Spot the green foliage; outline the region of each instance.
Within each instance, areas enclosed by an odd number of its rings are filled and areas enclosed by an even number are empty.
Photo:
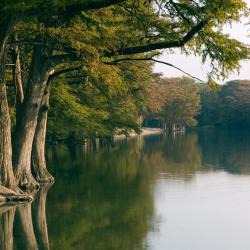
[[[208,0],[198,1],[188,1],[184,0],[175,2],[166,0],[160,1],[129,0],[117,5],[91,11],[86,10],[66,15],[58,15],[57,11],[62,10],[67,11],[67,7],[78,3],[79,7],[84,1],[63,2],[53,1],[29,1],[23,1],[22,4],[28,8],[34,7],[36,3],[41,5],[41,12],[46,18],[39,17],[38,21],[33,16],[28,21],[22,22],[22,27],[19,26],[19,32],[22,34],[28,33],[32,39],[35,34],[43,34],[53,45],[57,51],[57,53],[73,51],[78,57],[86,65],[92,76],[102,77],[106,78],[107,83],[114,82],[117,84],[120,82],[116,76],[116,68],[110,70],[102,62],[126,56],[128,48],[136,48],[129,53],[132,58],[137,54],[143,55],[139,48],[148,46],[145,52],[162,48],[156,46],[152,48],[149,46],[165,43],[169,43],[182,40],[195,26],[201,22],[205,23],[205,27],[184,45],[166,46],[166,49],[177,47],[182,47],[183,52],[189,54],[194,52],[202,56],[203,62],[207,61],[211,61],[212,68],[210,74],[213,77],[220,77],[225,78],[229,72],[239,69],[241,59],[247,59],[248,55],[248,47],[245,45],[223,33],[223,26],[239,20],[241,16],[246,15],[248,11],[246,3],[242,0],[212,1]],[[13,8],[20,5],[15,1]]]
[[[158,1],[130,0],[110,5],[105,8],[98,7],[92,8],[97,4],[108,2],[100,0],[96,1],[79,0],[75,1],[39,0],[24,1],[8,0],[3,3],[0,8],[1,16],[17,13],[17,21],[14,30],[18,35],[20,46],[25,81],[27,80],[33,48],[38,45],[54,50],[50,60],[56,71],[68,67],[81,65],[81,69],[76,73],[67,73],[62,75],[52,83],[51,94],[51,113],[49,117],[49,134],[61,138],[76,132],[91,136],[96,134],[103,135],[110,135],[119,130],[132,130],[139,131],[138,117],[143,113],[149,116],[158,118],[164,123],[170,124],[177,123],[193,126],[197,123],[193,118],[199,110],[199,99],[196,86],[185,78],[175,80],[171,83],[165,82],[148,84],[151,80],[151,63],[139,59],[152,57],[161,53],[160,49],[181,48],[184,54],[195,53],[202,56],[203,62],[210,60],[212,68],[209,79],[209,86],[216,90],[217,86],[213,79],[219,77],[225,78],[229,72],[239,69],[240,60],[248,58],[248,49],[245,45],[223,33],[223,25],[238,21],[241,16],[248,14],[247,5],[241,0],[212,0],[192,1],[187,0],[173,1],[166,0]],[[149,103],[145,107],[149,95]],[[64,59],[56,61],[60,57]]]
[[[151,84],[150,93],[150,100],[147,106],[146,116],[148,120],[150,118],[155,118],[161,120],[162,123],[170,127],[174,124],[192,126],[196,125],[196,121],[193,117],[199,112],[200,106],[200,98],[198,92],[198,86],[193,80],[189,78],[184,77],[182,78],[156,78],[154,82]]]
[[[117,129],[126,131],[133,130],[139,132],[138,118],[142,111],[146,98],[145,90],[151,78],[151,64],[139,62],[133,63],[128,63],[124,62],[117,67],[120,73],[119,77],[122,81],[123,88],[114,88],[110,92],[110,86],[104,83],[99,79],[84,76],[82,80],[79,75],[72,73],[66,74],[52,83],[51,96],[51,110],[49,115],[48,132],[50,137],[52,136],[63,139],[73,133],[79,132],[86,136],[101,135],[99,136],[112,135]]]
[[[200,126],[218,126],[234,128],[241,127],[248,128],[250,125],[250,87],[250,82],[248,81],[239,80],[229,82],[222,86],[218,91],[214,92],[208,88],[204,88],[201,92],[201,105],[202,107],[200,115],[197,117]]]
[[[207,85],[210,89],[215,91],[219,90],[219,84],[212,79],[212,77],[208,77],[208,80]]]
[[[102,125],[103,122],[108,119],[108,115],[105,111],[92,108],[85,105],[79,99],[73,92],[71,87],[60,82],[56,82],[52,85],[51,110],[48,125],[48,135],[49,137],[65,139],[68,136],[73,133],[82,132],[86,135],[89,134],[89,135],[94,134],[97,132],[100,134],[104,134],[108,132]]]

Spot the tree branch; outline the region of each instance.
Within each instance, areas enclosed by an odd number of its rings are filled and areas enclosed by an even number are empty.
[[[75,66],[77,67],[64,68],[60,70],[56,71],[50,75],[48,81],[50,81],[60,75],[66,73],[74,71],[81,70],[82,68],[82,66]]]
[[[129,55],[151,51],[161,49],[178,48],[183,46],[194,37],[194,35],[198,33],[200,31],[207,25],[208,21],[209,20],[204,20],[202,21],[201,21],[196,25],[188,32],[187,31],[186,35],[179,40],[162,42],[155,43],[139,46],[123,48],[116,51],[106,52],[105,55],[107,57],[111,57],[117,55]]]
[[[152,59],[150,60],[156,63],[160,63],[174,68],[178,70],[192,78],[201,82],[205,83],[205,81],[201,79],[194,76],[193,76],[187,72],[176,66],[172,64],[158,60],[154,59]]]
[[[108,62],[105,64],[114,65],[121,62],[128,61],[151,61],[157,63],[163,64],[174,68],[180,71],[191,78],[205,83],[205,81],[198,78],[194,76],[193,76],[187,72],[176,66],[170,63],[154,59],[155,58],[150,57],[147,57],[143,58],[124,58],[115,60],[111,62]]]
[[[81,1],[81,3],[77,3],[75,4],[69,5],[66,7],[66,11],[75,11],[79,12],[83,10],[92,10],[99,9],[111,6],[112,5],[120,3],[125,1],[127,0],[96,0],[98,1],[92,0],[84,0],[86,1]]]
[[[81,1],[77,1],[76,3],[63,5],[58,7],[52,7],[50,10],[50,14],[53,15],[59,15],[61,18],[69,20],[70,19],[78,13],[82,11],[94,10],[103,8],[126,1],[127,0],[83,0]],[[44,12],[44,6],[42,5],[37,4],[36,7],[32,7],[24,13],[22,13],[23,18],[24,17],[29,17],[36,16]]]

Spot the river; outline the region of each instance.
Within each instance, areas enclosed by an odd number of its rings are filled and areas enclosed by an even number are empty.
[[[99,149],[94,152],[88,150],[82,145],[67,147],[63,145],[48,149],[48,165],[56,180],[52,187],[43,187],[32,204],[20,205],[2,212],[2,220],[6,219],[9,224],[13,223],[13,234],[9,233],[10,237],[6,237],[4,243],[14,249],[89,250],[228,250],[250,250],[250,134],[242,132],[209,131],[190,132],[185,135],[155,135],[119,141],[111,148]],[[2,226],[2,231],[7,230]]]

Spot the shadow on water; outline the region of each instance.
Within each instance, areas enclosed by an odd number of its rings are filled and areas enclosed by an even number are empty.
[[[52,188],[43,185],[38,193],[34,194],[34,202],[10,207],[0,207],[1,235],[0,249],[26,249],[31,250],[35,249],[68,250],[74,249],[93,250],[97,249],[106,250],[133,250],[146,249],[145,240],[149,231],[157,231],[156,219],[154,204],[154,183],[161,178],[167,179],[177,179],[189,183],[198,172],[223,170],[235,174],[250,174],[250,134],[242,133],[208,131],[197,133],[193,132],[186,135],[179,135],[175,137],[160,135],[136,138],[126,141],[118,141],[111,147],[95,147],[95,150],[88,150],[85,145],[77,145],[69,149],[65,144],[48,149],[48,164],[55,177],[56,181]]]

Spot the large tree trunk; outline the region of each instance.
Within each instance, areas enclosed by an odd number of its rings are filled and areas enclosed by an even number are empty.
[[[0,185],[10,188],[18,192],[17,184],[14,177],[12,165],[12,153],[11,132],[11,124],[8,105],[7,98],[5,79],[5,62],[7,41],[12,29],[14,25],[14,20],[10,17],[0,23],[0,82]]]
[[[46,85],[49,75],[49,70],[50,68],[49,61],[52,51],[45,46],[37,46],[34,48],[31,66],[31,70],[29,75],[28,82],[26,88],[24,100],[21,108],[20,119],[17,123],[15,134],[14,153],[13,161],[16,178],[18,182],[19,186],[25,189],[32,189],[40,187],[38,183],[33,177],[31,171],[31,158],[32,146],[37,123],[39,110]]]
[[[5,62],[7,41],[15,22],[14,18],[5,18],[7,19],[0,23],[0,79],[0,203],[11,202],[29,201],[33,199],[26,194],[21,194],[14,176],[12,165],[12,153],[11,130],[11,124],[8,105],[7,98],[6,86],[5,81]]]
[[[32,169],[35,177],[38,182],[45,183],[53,182],[54,178],[51,176],[46,167],[45,150],[46,136],[47,118],[49,107],[49,83],[47,83],[39,112],[38,118],[37,125],[34,138],[32,152]]]
[[[0,249],[3,250],[13,250],[13,226],[15,211],[16,208],[14,207],[1,207],[0,222],[0,233],[1,237],[0,244]]]
[[[47,194],[49,190],[52,185],[51,184],[47,184],[47,185],[42,186],[38,193],[37,194],[34,202],[33,211],[33,219],[35,232],[38,244],[40,249],[43,250],[49,250],[49,242],[47,225],[46,214],[46,202]]]
[[[4,186],[12,189],[16,191],[18,190],[18,187],[15,179],[14,176],[12,165],[12,153],[11,132],[11,125],[8,106],[7,99],[6,88],[5,84],[0,84],[0,184]]]

